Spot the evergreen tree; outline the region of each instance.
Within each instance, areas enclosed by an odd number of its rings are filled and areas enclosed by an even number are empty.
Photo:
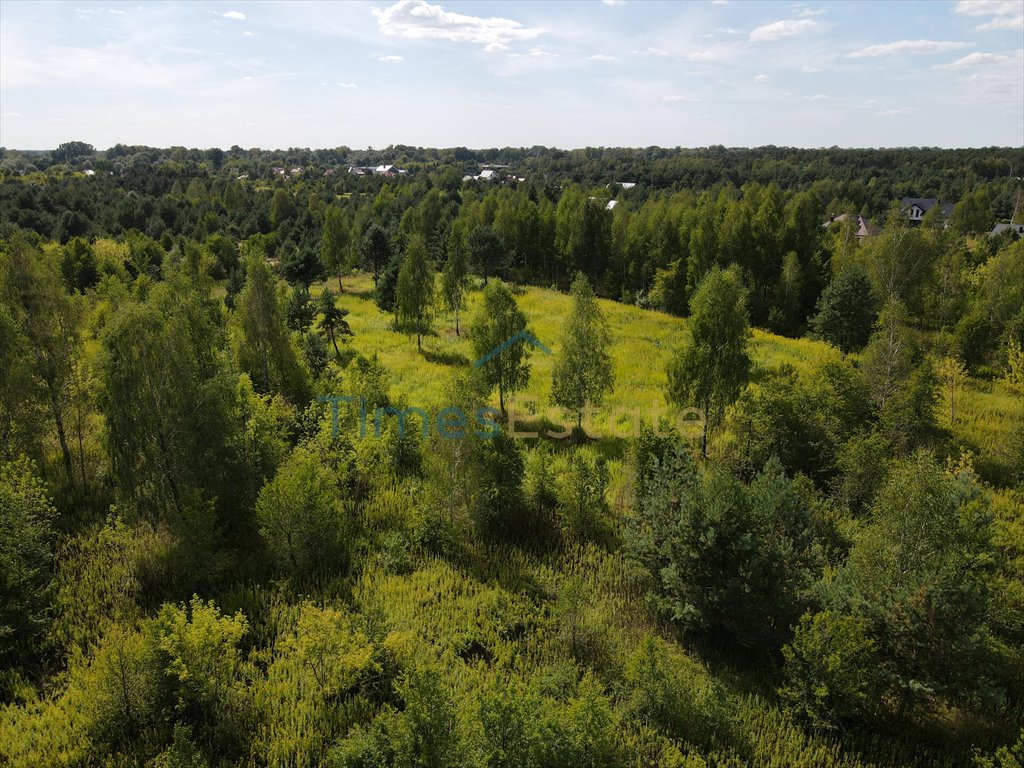
[[[858,266],[851,266],[838,273],[821,294],[817,306],[817,313],[811,323],[812,329],[818,336],[840,348],[844,352],[859,351],[868,341],[875,321],[874,300],[870,281],[866,273]]]
[[[375,288],[382,272],[392,259],[392,251],[390,241],[387,234],[378,224],[374,223],[366,230],[360,245],[360,251],[361,261],[364,267],[372,272]]]
[[[0,670],[5,670],[12,664],[34,654],[35,645],[47,628],[52,570],[53,547],[55,540],[54,520],[56,513],[41,481],[35,476],[34,467],[23,459],[12,463],[0,463]]]
[[[307,286],[301,283],[290,291],[287,308],[287,323],[288,327],[301,333],[305,333],[312,324],[315,314],[315,309]]]
[[[348,310],[337,306],[334,295],[329,289],[325,288],[319,300],[319,309],[321,316],[321,327],[326,330],[333,346],[336,354],[340,356],[337,340],[338,336],[344,337],[353,335],[347,320]]]

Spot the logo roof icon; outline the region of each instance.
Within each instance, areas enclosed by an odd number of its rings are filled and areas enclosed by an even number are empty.
[[[527,331],[523,330],[514,335],[491,350],[486,354],[472,363],[473,368],[478,368],[484,365],[499,354],[513,345],[521,341],[526,342],[548,355],[552,355],[552,351],[535,337]]]

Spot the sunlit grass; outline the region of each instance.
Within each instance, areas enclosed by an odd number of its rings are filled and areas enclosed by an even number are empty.
[[[477,289],[469,294],[467,307],[461,314],[462,336],[455,336],[454,317],[441,311],[434,317],[434,332],[423,339],[423,353],[417,352],[415,337],[396,330],[393,316],[382,312],[372,301],[373,281],[366,272],[345,276],[338,304],[349,310],[349,322],[355,336],[348,343],[366,357],[376,354],[389,373],[392,397],[430,411],[444,406],[445,393],[456,374],[467,367],[476,356],[466,331],[483,294]],[[674,316],[606,300],[599,301],[611,331],[615,385],[596,414],[585,426],[606,458],[621,458],[622,441],[634,433],[637,415],[646,424],[669,412],[665,396],[666,366],[673,352],[685,339],[686,320]],[[957,439],[971,446],[981,454],[997,460],[1008,452],[1016,427],[1024,418],[1024,398],[1002,384],[973,380],[957,395],[955,423],[949,424],[948,404],[939,404],[939,423]],[[825,362],[840,359],[840,353],[828,344],[808,339],[790,339],[755,328],[752,335],[752,353],[756,367],[765,372],[789,364],[804,376]],[[517,291],[517,300],[528,319],[531,332],[557,355],[564,321],[571,310],[571,296],[551,289],[528,287]],[[562,412],[550,403],[551,379],[554,358],[537,350],[531,356],[531,375],[528,387],[514,398],[512,408],[532,425],[548,423],[559,427],[567,422]],[[315,297],[321,294],[323,282],[310,288]],[[333,277],[327,284],[337,294],[337,280]],[[613,465],[613,484],[617,484],[619,467]],[[491,404],[496,407],[499,401],[495,392]]]

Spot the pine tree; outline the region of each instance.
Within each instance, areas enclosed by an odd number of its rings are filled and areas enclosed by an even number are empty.
[[[320,298],[319,305],[319,310],[322,316],[321,321],[322,328],[327,332],[335,351],[336,355],[340,355],[337,340],[337,336],[352,336],[353,334],[347,320],[348,310],[337,307],[334,295],[329,289],[325,288]]]

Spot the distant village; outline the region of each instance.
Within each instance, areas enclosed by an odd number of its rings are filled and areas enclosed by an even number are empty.
[[[912,225],[917,226],[923,222],[925,217],[932,209],[939,207],[943,221],[943,226],[948,228],[956,203],[934,198],[919,198],[903,197],[900,202],[900,210],[905,214]],[[874,237],[881,233],[881,228],[863,215],[855,214],[856,226],[855,236],[859,239]],[[1009,230],[1019,236],[1024,236],[1024,224],[997,223],[989,234],[992,237],[996,237]],[[821,225],[826,228],[836,224],[840,224],[855,215],[846,213],[832,216]]]

